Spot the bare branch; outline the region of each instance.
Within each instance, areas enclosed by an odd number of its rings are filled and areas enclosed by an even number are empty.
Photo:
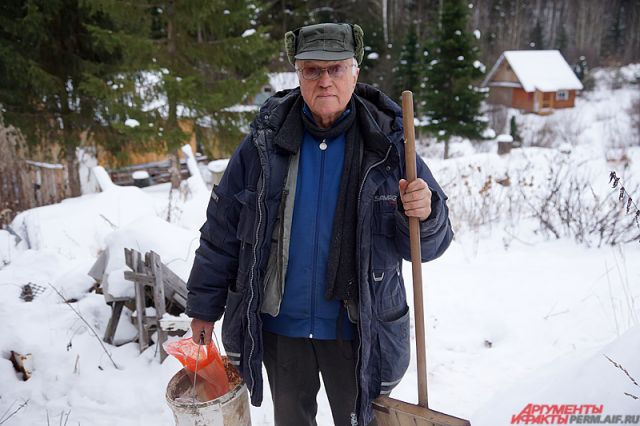
[[[101,339],[93,328],[79,312],[73,307],[71,303],[68,302],[57,288],[50,283],[47,284],[59,295],[59,297],[63,300],[65,304],[70,307],[77,316],[85,323],[88,328],[96,338],[100,344],[102,348],[116,369],[120,369],[120,367],[116,364],[111,355],[107,350],[103,343],[102,339]]]
[[[622,365],[614,361],[606,355],[602,355],[612,364],[617,368],[624,372],[625,374],[629,379],[636,387],[640,388],[640,386],[638,383]],[[625,392],[625,395],[627,395],[635,399],[639,398]]]
[[[15,415],[28,404],[29,400],[28,399],[25,401],[6,417],[5,418],[6,412],[4,413],[2,417],[0,417],[0,425],[4,424],[8,420]]]

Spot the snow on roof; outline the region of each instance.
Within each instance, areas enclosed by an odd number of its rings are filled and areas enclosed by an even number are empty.
[[[269,83],[275,92],[283,90],[295,88],[299,86],[299,81],[297,76],[295,72],[282,72],[278,73],[269,73]]]
[[[537,90],[545,92],[551,92],[561,90],[582,90],[583,86],[561,54],[558,50],[523,50],[519,51],[505,51],[500,57],[483,83],[485,87],[492,79],[502,63],[505,59],[513,70],[526,92],[532,92]]]

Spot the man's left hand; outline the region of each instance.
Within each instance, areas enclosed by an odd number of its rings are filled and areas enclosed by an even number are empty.
[[[416,217],[423,221],[427,219],[431,212],[431,201],[432,193],[423,179],[419,178],[409,183],[406,179],[401,179],[399,182],[399,190],[405,214],[409,217]]]

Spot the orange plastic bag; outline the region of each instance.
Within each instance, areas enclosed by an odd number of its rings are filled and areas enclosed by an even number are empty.
[[[198,345],[189,337],[171,343],[167,342],[163,346],[167,353],[177,358],[184,367],[192,383],[194,379],[194,374],[197,375],[195,394],[199,401],[204,402],[218,398],[228,392],[230,388],[229,382],[221,355],[213,340],[207,345]]]

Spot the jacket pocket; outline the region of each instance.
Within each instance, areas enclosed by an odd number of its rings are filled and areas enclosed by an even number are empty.
[[[222,328],[222,341],[227,355],[231,364],[235,365],[241,372],[242,350],[244,339],[245,322],[244,319],[244,292],[240,292],[229,289],[227,297],[226,307],[223,319]]]
[[[405,305],[396,318],[379,319],[378,339],[380,354],[380,394],[385,395],[390,393],[394,387],[398,385],[406,371],[409,365],[410,357],[410,338],[409,334],[410,324],[409,306]]]
[[[371,284],[375,311],[378,318],[397,318],[400,311],[404,311],[406,304],[406,294],[401,274],[400,275],[399,264],[393,266],[385,269],[377,268],[373,269],[371,273]]]
[[[235,195],[236,200],[241,203],[240,213],[236,233],[237,239],[245,243],[253,244],[255,241],[255,228],[257,209],[257,192],[248,189],[246,189]]]
[[[246,274],[249,269],[252,256],[250,255],[251,249],[255,243],[256,233],[257,199],[257,192],[246,189],[235,195],[235,199],[240,203],[240,209],[236,231],[236,237],[240,244],[240,250],[238,258],[238,275]],[[240,286],[236,287],[239,289],[243,288],[245,282],[239,282]]]
[[[396,224],[395,220],[395,204],[391,204],[387,202],[374,202],[372,226],[372,265],[374,268],[385,269],[393,266],[397,263],[399,258],[397,249],[395,243]]]

